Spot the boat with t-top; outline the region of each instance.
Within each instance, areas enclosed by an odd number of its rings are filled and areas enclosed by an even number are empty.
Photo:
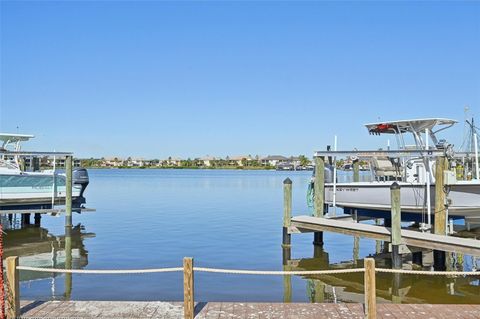
[[[356,156],[358,160],[370,161],[371,177],[369,181],[339,182],[333,176],[333,166],[326,166],[325,195],[325,203],[331,206],[344,208],[345,212],[350,213],[354,211],[360,214],[375,216],[384,214],[391,211],[390,188],[395,181],[401,186],[401,205],[402,217],[411,214],[417,219],[419,214],[425,217],[434,217],[435,195],[436,157],[445,157],[451,163],[444,172],[445,185],[443,190],[446,194],[445,208],[450,217],[471,217],[480,215],[480,181],[476,179],[472,180],[456,180],[456,175],[450,168],[455,166],[455,154],[452,146],[444,139],[439,139],[438,133],[453,126],[457,122],[454,120],[439,118],[405,120],[371,123],[365,125],[369,133],[375,135],[393,135],[398,143],[398,150],[390,150],[342,152],[316,152],[314,156]],[[413,141],[411,145],[406,143]]]
[[[43,156],[50,153],[35,152],[22,152],[21,148],[21,144],[35,137],[32,135],[8,133],[0,133],[0,209],[5,209],[9,210],[17,208],[51,208],[53,205],[65,203],[66,190],[66,178],[65,173],[56,169],[45,171],[29,171],[20,163],[25,161],[27,154],[30,154],[29,160],[31,160],[36,156]],[[75,168],[73,172],[72,201],[75,203],[80,204],[84,202],[83,194],[89,182],[88,174],[86,170],[82,168]],[[70,153],[51,153],[61,155]]]

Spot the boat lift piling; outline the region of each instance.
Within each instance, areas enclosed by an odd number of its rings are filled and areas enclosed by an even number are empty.
[[[66,182],[66,187],[65,210],[65,227],[72,227],[72,175],[73,171],[72,166],[72,156],[68,155],[65,159]]]
[[[291,235],[288,228],[291,226],[292,208],[292,181],[287,177],[283,182],[284,199],[283,208],[284,213],[283,218],[283,230],[282,241],[283,255],[284,265],[291,257],[290,250],[291,244]]]
[[[447,236],[446,228],[447,220],[446,198],[445,187],[444,171],[448,170],[448,161],[445,156],[441,156],[436,158],[435,177],[436,181],[435,186],[435,209],[434,232],[435,234]],[[434,268],[438,270],[445,270],[446,255],[444,251],[434,250],[433,254],[434,258]]]
[[[325,171],[324,173],[325,165],[325,159],[321,156],[317,156],[315,159],[315,166],[314,189],[314,216],[316,217],[323,218],[325,214],[325,204],[324,197],[325,187],[324,183]],[[313,245],[323,245],[323,232],[314,232],[314,238]]]
[[[402,264],[402,258],[399,250],[402,243],[401,234],[401,217],[400,194],[400,185],[395,182],[390,186],[391,200],[391,237],[392,259],[392,265],[394,269],[400,269]]]

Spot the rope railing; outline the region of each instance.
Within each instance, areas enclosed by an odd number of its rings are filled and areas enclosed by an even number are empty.
[[[151,273],[155,273],[178,272],[183,271],[183,267],[162,268],[154,269],[138,269],[116,270],[101,270],[79,269],[68,269],[48,268],[34,267],[22,266],[18,266],[17,269],[19,270],[39,272],[56,273],[86,274],[134,274]]]
[[[311,275],[334,274],[364,272],[365,268],[344,269],[328,270],[295,271],[278,271],[234,269],[207,268],[205,267],[193,267],[193,271],[203,272],[229,274],[254,275]],[[70,269],[48,268],[39,267],[17,266],[16,269],[26,271],[53,273],[89,274],[131,274],[154,273],[179,272],[185,269],[182,267],[163,268],[149,269],[138,269],[116,270],[101,270],[79,269]]]
[[[376,268],[374,259],[370,258],[365,258],[365,264],[364,268],[320,270],[288,271],[253,270],[241,269],[228,269],[201,267],[194,267],[192,258],[184,257],[183,267],[156,268],[154,269],[128,269],[124,270],[116,269],[111,270],[103,269],[99,270],[83,269],[64,269],[20,266],[18,264],[18,257],[9,257],[6,259],[7,269],[7,299],[7,318],[16,318],[20,315],[19,270],[28,271],[54,273],[81,274],[133,274],[158,273],[183,272],[184,276],[184,317],[188,319],[194,319],[194,284],[193,280],[194,272],[201,272],[242,275],[298,275],[302,276],[309,275],[329,275],[351,273],[364,273],[365,314],[366,318],[375,318],[376,310],[376,294],[375,273],[386,273],[420,275],[472,276],[480,276],[480,272],[472,271],[427,271],[394,269]]]
[[[193,267],[193,271],[203,272],[229,274],[250,275],[321,275],[334,274],[355,273],[364,272],[365,268],[338,269],[326,270],[288,271],[253,270],[243,269],[228,269],[199,267]],[[184,271],[183,267],[158,268],[150,269],[121,269],[106,270],[102,269],[98,270],[82,269],[70,269],[50,268],[21,266],[17,266],[16,269],[26,271],[53,273],[88,274],[131,274],[156,273],[179,272]],[[410,270],[397,269],[375,268],[375,272],[390,273],[395,273],[413,275],[434,275],[457,276],[480,276],[480,271],[432,271]]]
[[[351,273],[364,272],[366,268],[339,269],[331,270],[323,270],[301,271],[273,271],[251,270],[224,269],[210,268],[200,267],[194,267],[193,270],[201,272],[217,273],[230,274],[253,275],[315,275],[334,274]]]

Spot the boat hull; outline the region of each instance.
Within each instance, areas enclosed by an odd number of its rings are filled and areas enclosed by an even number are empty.
[[[51,205],[53,196],[55,204],[64,204],[66,193],[65,178],[60,175],[55,176],[55,183],[53,176],[48,174],[26,174],[16,175],[0,174],[0,208],[4,207],[21,206],[28,206],[32,205],[36,206]],[[81,197],[82,185],[72,185],[72,201],[78,201]]]
[[[336,186],[336,193],[335,198],[336,206],[347,208],[391,212],[390,193],[390,187],[393,182],[360,182],[358,183],[338,183]],[[448,198],[450,202],[448,209],[449,216],[480,216],[480,183],[472,182],[462,182],[451,186],[448,194]],[[400,182],[401,190],[401,210],[406,213],[427,214],[426,187],[424,184],[416,184]],[[333,205],[333,184],[329,183],[325,185],[325,200],[326,204]],[[431,212],[434,214],[435,201],[435,186],[431,186],[430,195]]]

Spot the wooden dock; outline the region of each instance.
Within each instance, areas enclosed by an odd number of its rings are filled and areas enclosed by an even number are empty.
[[[22,309],[21,318],[141,318],[159,318],[178,319],[183,318],[183,302],[141,302],[105,301],[21,301]],[[233,318],[237,319],[284,318],[311,319],[315,318],[358,319],[364,318],[363,304],[347,303],[334,304],[322,303],[252,303],[230,302],[201,302],[195,304],[195,319],[212,319]],[[408,318],[422,319],[429,318],[453,319],[458,318],[480,318],[480,305],[442,305],[420,304],[377,304],[377,318],[393,318],[397,319]]]
[[[343,234],[370,238],[390,242],[391,240],[391,229],[386,227],[361,223],[352,222],[341,220],[308,216],[296,216],[291,218],[291,224],[289,228],[289,233],[316,232],[329,231]],[[480,240],[433,234],[410,230],[401,229],[401,237],[404,244],[411,246],[445,251],[456,252],[480,256]]]

